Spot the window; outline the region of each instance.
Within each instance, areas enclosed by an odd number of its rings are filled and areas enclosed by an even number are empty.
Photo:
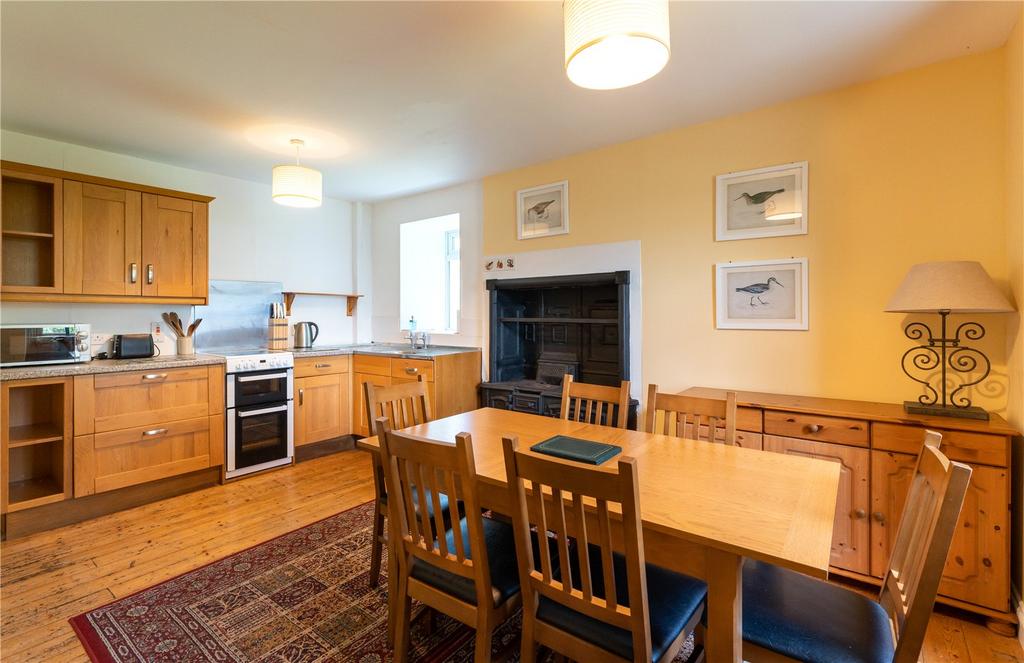
[[[400,225],[400,329],[408,329],[410,317],[416,319],[416,330],[436,333],[454,333],[458,331],[461,303],[461,276],[459,214],[452,214],[408,223]]]

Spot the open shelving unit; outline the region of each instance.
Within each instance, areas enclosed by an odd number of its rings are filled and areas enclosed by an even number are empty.
[[[346,315],[350,317],[353,316],[358,300],[363,295],[353,294],[322,292],[302,291],[284,291],[283,293],[286,312],[286,316],[290,316],[293,302],[298,295],[308,296],[337,297],[346,299]]]
[[[4,170],[2,176],[2,219],[0,223],[0,240],[2,244],[2,272],[0,278],[4,291],[23,292],[42,292],[55,290],[62,285],[62,242],[59,219],[62,212],[62,182],[56,178]]]
[[[4,424],[2,430],[2,505],[4,513],[34,507],[70,498],[72,481],[71,467],[73,382],[71,378],[55,378],[2,383],[2,411]]]

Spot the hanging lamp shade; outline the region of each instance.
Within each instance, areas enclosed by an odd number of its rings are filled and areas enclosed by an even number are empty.
[[[565,66],[568,79],[578,86],[593,89],[613,89],[631,86],[651,78],[663,69],[670,57],[669,12],[668,0],[565,0],[563,6],[565,54]]]
[[[303,145],[303,141],[294,138],[290,143],[296,146],[296,164],[277,165],[273,168],[272,181],[272,198],[274,202],[285,206],[306,208],[319,207],[322,203],[323,180],[321,172],[298,164],[298,149]]]

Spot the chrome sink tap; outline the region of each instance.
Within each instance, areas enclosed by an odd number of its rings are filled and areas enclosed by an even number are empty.
[[[415,350],[427,348],[429,340],[427,333],[419,331],[409,331],[408,335],[405,337],[410,343],[412,349]]]

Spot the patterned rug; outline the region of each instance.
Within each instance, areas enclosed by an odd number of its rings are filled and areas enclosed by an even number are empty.
[[[104,663],[149,662],[197,663],[202,662],[376,663],[392,660],[392,648],[387,636],[387,585],[383,567],[380,585],[371,589],[368,584],[373,506],[372,502],[328,518],[72,618],[70,622],[91,660]],[[414,606],[411,660],[432,663],[467,663],[473,660],[474,630],[441,615],[429,635]],[[511,647],[518,659],[519,614],[496,630],[491,649],[496,654]]]

